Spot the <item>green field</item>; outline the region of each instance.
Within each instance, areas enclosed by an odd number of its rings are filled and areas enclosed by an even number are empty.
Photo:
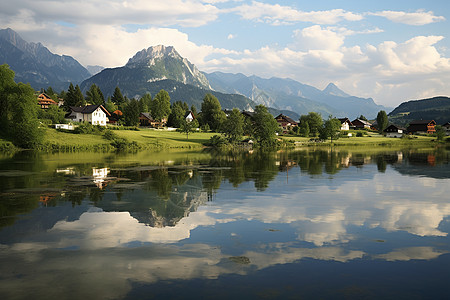
[[[184,149],[203,148],[203,143],[207,142],[214,133],[190,133],[188,140],[185,134],[173,131],[146,129],[142,129],[138,131],[130,130],[116,130],[112,131],[119,137],[125,139],[129,142],[136,142],[141,149],[173,149],[180,148]],[[111,141],[107,140],[100,134],[80,134],[61,132],[50,128],[46,128],[43,150],[77,150],[81,151],[86,150],[112,150],[115,148],[111,146]]]
[[[141,129],[139,130],[114,130],[113,132],[117,137],[126,139],[129,142],[135,142],[141,150],[185,149],[202,149],[210,137],[218,133],[205,133],[199,132],[190,134],[188,140],[184,134],[174,131],[147,129]],[[332,145],[340,147],[359,147],[357,148],[384,147],[388,148],[393,147],[403,148],[406,147],[433,147],[436,143],[436,138],[431,136],[414,136],[407,138],[387,138],[376,133],[371,133],[362,137],[342,137],[337,140],[321,142],[312,142],[310,138],[287,136],[281,136],[280,138],[285,140],[292,141],[295,147],[326,146]],[[102,134],[77,134],[58,131],[50,128],[46,128],[44,143],[40,150],[53,151],[108,151],[116,149],[111,145],[111,141],[103,137]],[[0,151],[7,152],[13,151],[15,148],[10,142],[0,139]]]
[[[369,133],[371,134],[361,137],[356,137],[355,135],[351,137],[342,137],[337,140],[328,140],[324,142],[316,143],[310,141],[310,138],[300,137],[293,137],[285,136],[280,138],[293,141],[297,147],[306,146],[319,145],[317,146],[324,145],[347,146],[370,147],[378,146],[393,147],[397,146],[401,147],[410,145],[419,146],[428,146],[432,145],[435,141],[437,137],[429,136],[414,136],[403,138],[389,138],[379,134],[375,133]]]

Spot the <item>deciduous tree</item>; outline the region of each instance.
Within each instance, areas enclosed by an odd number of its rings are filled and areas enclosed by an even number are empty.
[[[211,130],[216,131],[220,130],[220,128],[226,117],[225,113],[222,110],[219,100],[212,94],[207,93],[204,98],[201,107],[201,115],[202,125],[208,124]]]
[[[253,135],[255,139],[261,147],[273,147],[276,143],[276,133],[279,129],[278,124],[272,115],[268,112],[267,108],[263,105],[257,105],[255,108],[254,121],[253,125],[254,127],[253,131]]]
[[[242,114],[239,109],[235,108],[234,108],[224,122],[224,123],[222,127],[222,131],[230,143],[234,143],[238,142],[241,138],[243,134],[244,130],[243,128],[244,124],[244,118]]]
[[[170,97],[167,91],[163,90],[159,90],[161,91],[156,95],[152,101],[150,110],[151,108],[152,117],[156,120],[160,122],[164,119],[168,120],[167,119],[171,112],[170,101]]]

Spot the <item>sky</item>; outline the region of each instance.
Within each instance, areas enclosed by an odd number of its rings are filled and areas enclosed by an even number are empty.
[[[323,90],[331,81],[347,93],[355,96],[373,98],[377,104],[393,107],[405,101],[442,95],[450,97],[450,1],[444,0],[349,1],[331,0],[302,1],[228,0],[30,0],[0,0],[0,28],[11,28],[20,34],[27,42],[40,42],[55,54],[72,56],[83,65],[100,65],[104,67],[117,67],[125,65],[130,57],[142,49],[158,45],[174,46],[177,51],[204,72],[218,71],[260,76],[264,78],[287,77]]]

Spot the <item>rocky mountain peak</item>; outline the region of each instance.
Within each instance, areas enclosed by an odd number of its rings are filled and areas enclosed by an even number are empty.
[[[351,96],[340,89],[333,83],[329,83],[325,89],[324,88],[323,92],[328,94],[331,95],[342,97],[349,97]]]
[[[175,49],[173,46],[156,45],[158,46],[152,46],[146,49],[144,49],[138,52],[131,58],[127,62],[126,66],[131,67],[144,64],[151,66],[155,64],[156,60],[166,57],[169,57],[182,60],[183,59]]]

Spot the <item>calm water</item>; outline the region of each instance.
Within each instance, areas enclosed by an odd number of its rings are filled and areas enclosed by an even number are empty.
[[[24,153],[0,158],[0,299],[354,299],[448,299],[450,295],[450,165],[450,150],[441,148],[427,151],[414,150],[377,152],[364,150],[355,152],[331,149],[264,153],[241,153],[221,154],[176,152],[172,153],[104,154],[46,154]]]

